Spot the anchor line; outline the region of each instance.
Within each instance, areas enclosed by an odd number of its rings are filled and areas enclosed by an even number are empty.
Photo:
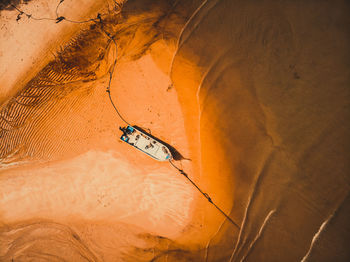
[[[108,85],[106,89],[106,93],[107,92],[111,103],[114,109],[118,115],[120,119],[128,125],[131,126],[131,124],[126,120],[125,119],[121,114],[118,109],[116,105],[115,105],[111,96],[111,83],[113,75],[117,61],[117,58],[115,59],[110,72],[109,75],[109,80]],[[112,37],[106,32],[101,28],[102,31],[111,39],[115,46],[117,51],[117,45],[113,37]]]
[[[102,20],[100,16],[98,16],[99,20],[98,22],[91,20],[92,21],[96,23],[100,23],[102,25],[100,28],[103,33],[110,39],[115,46],[116,50],[116,56],[110,71],[109,74],[109,78],[108,85],[106,88],[106,92],[107,92],[111,103],[114,109],[118,115],[121,120],[127,124],[127,125],[132,126],[122,115],[119,111],[113,100],[111,96],[111,84],[114,71],[116,66],[117,60],[117,53],[118,47],[116,42],[113,35],[112,37],[110,34],[103,29],[103,24]]]
[[[181,169],[174,164],[171,159],[169,159],[169,163],[193,185],[208,201],[211,204],[223,215],[225,216],[227,220],[237,228],[240,229],[236,222],[235,222],[215,203],[207,193],[203,192],[197,184],[189,177],[187,173],[186,173]]]

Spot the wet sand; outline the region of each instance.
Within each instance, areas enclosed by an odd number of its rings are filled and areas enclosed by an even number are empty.
[[[188,80],[193,90],[199,90],[202,166],[202,175],[210,177],[210,184],[222,177],[231,177],[230,186],[226,184],[234,202],[230,217],[240,221],[241,229],[238,236],[228,227],[223,226],[208,253],[210,261],[292,261],[305,260],[324,261],[333,260],[346,261],[350,254],[343,248],[349,237],[349,228],[345,223],[332,221],[335,217],[344,222],[347,218],[349,184],[348,165],[345,156],[349,156],[349,125],[345,123],[349,115],[348,96],[349,54],[345,46],[349,43],[349,33],[345,28],[349,21],[342,9],[340,2],[334,5],[295,4],[290,3],[284,7],[270,1],[260,5],[248,3],[239,4],[228,1],[208,1],[188,24],[180,41],[178,56],[174,63],[173,80],[180,85]],[[184,79],[186,68],[182,66],[184,57],[199,71]],[[335,232],[347,231],[336,238],[337,243],[329,253],[322,248],[325,242],[331,243]],[[222,164],[215,158],[218,147],[222,153]],[[215,21],[225,25],[233,27],[216,27]],[[322,252],[314,251],[321,248]]]

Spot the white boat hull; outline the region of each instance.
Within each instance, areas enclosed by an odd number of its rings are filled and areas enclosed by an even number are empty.
[[[119,138],[123,141],[134,147],[153,158],[159,161],[169,161],[172,157],[171,153],[168,147],[160,141],[154,138],[142,130],[134,126],[128,126],[124,128],[120,128],[123,132],[122,136]]]

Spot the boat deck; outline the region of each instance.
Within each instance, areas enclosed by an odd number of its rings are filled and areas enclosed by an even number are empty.
[[[166,146],[159,141],[156,140],[143,131],[131,126],[127,126],[126,128],[121,128],[123,135],[121,136],[121,140],[133,146],[155,159],[159,161],[166,161],[172,158],[170,151]]]

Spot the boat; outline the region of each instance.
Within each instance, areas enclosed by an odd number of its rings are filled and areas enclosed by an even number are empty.
[[[127,127],[118,127],[123,133],[120,138],[123,141],[141,151],[156,160],[161,161],[168,161],[172,159],[172,155],[169,149],[163,142],[149,134],[140,128],[133,126],[128,125]]]

